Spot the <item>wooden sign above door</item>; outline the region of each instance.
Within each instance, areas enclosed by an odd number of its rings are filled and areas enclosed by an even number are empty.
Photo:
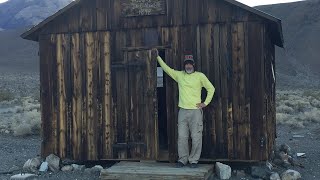
[[[121,12],[123,17],[143,16],[154,15],[161,15],[166,14],[166,0],[121,0]]]

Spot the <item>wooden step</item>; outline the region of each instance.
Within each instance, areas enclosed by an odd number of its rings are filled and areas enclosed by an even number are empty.
[[[107,169],[102,170],[100,175],[100,179],[104,180],[108,180],[112,179],[119,180],[135,179],[144,180],[183,180],[189,179],[196,180],[207,180],[213,173],[213,165],[200,164],[198,168],[191,168],[187,166],[182,168],[175,168],[175,164],[155,162],[127,162],[123,161],[118,163],[111,167]]]

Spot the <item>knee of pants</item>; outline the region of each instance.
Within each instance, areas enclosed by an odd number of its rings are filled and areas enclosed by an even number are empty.
[[[183,141],[184,140],[188,140],[190,138],[187,136],[179,135],[178,138],[178,140]]]
[[[192,135],[191,136],[192,141],[197,141],[202,140],[202,133],[203,132]]]

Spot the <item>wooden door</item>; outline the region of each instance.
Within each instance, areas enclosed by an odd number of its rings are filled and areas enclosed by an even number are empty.
[[[142,50],[140,51],[124,51],[124,59],[122,62],[112,65],[112,89],[116,127],[115,128],[117,132],[116,134],[117,141],[114,147],[115,158],[122,159],[157,159],[158,153],[157,108],[157,100],[156,87],[157,83],[156,68],[156,58],[151,56],[151,50]]]

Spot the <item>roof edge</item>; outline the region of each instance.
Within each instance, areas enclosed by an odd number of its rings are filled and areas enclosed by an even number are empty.
[[[38,40],[33,37],[30,37],[30,35],[41,28],[49,22],[51,21],[58,16],[62,14],[80,2],[82,0],[75,0],[73,1],[63,8],[57,11],[57,12],[52,15],[48,17],[44,20],[42,21],[38,24],[34,26],[19,36],[21,37],[21,38],[29,40],[37,41]]]
[[[223,0],[229,3],[244,9],[258,15],[275,23],[276,23],[277,28],[278,32],[278,35],[280,36],[276,37],[281,41],[274,41],[275,45],[276,45],[283,48],[284,46],[284,40],[283,36],[281,20],[278,18],[260,10],[242,3],[235,0]]]

